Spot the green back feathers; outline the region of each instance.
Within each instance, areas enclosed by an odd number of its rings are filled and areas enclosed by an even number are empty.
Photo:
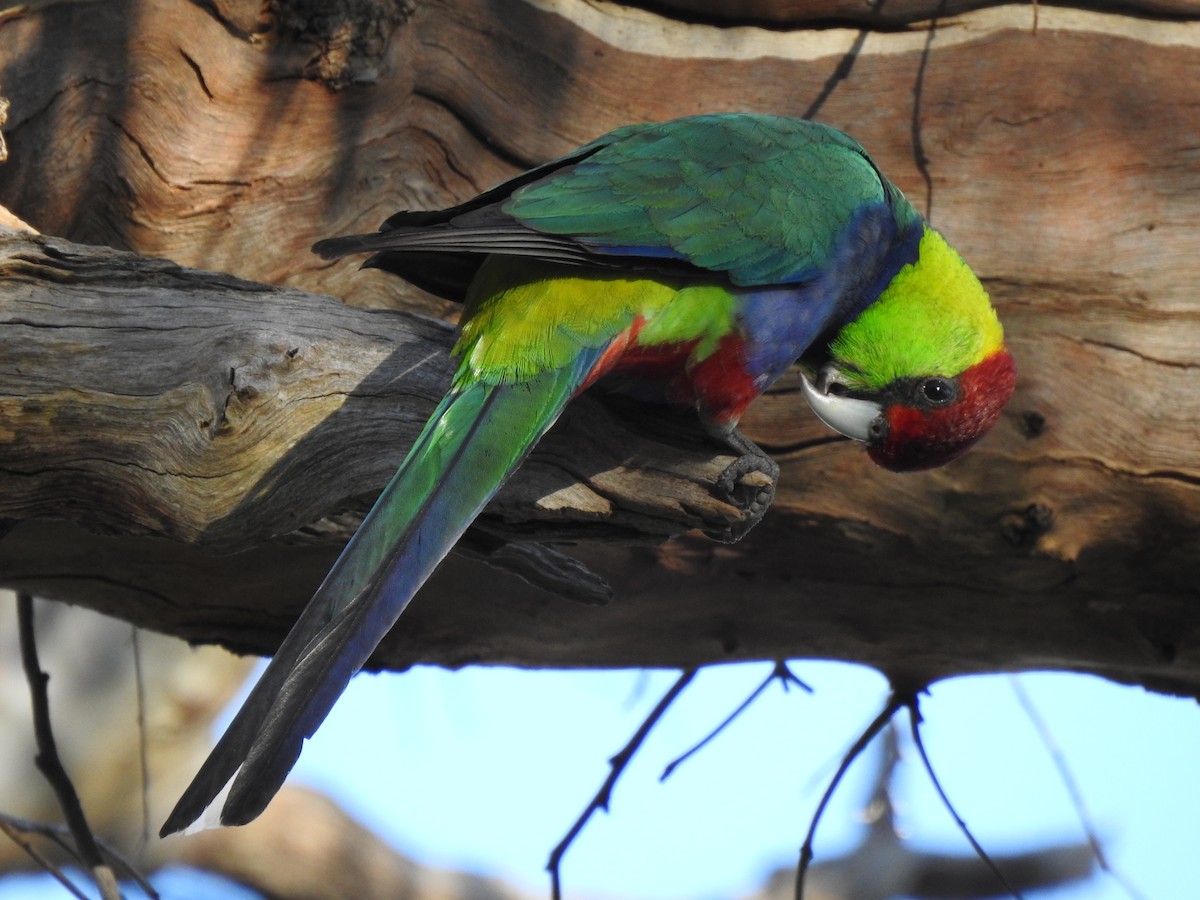
[[[983,287],[967,265],[936,231],[926,227],[920,244],[918,261],[902,268],[879,297],[858,318],[843,328],[831,345],[834,358],[850,366],[844,374],[864,388],[880,389],[899,378],[933,375],[955,376],[995,352],[1003,345],[1003,329]]]
[[[829,262],[846,224],[863,206],[887,202],[889,192],[862,147],[845,135],[819,123],[771,116],[743,115],[735,116],[701,116],[619,129],[589,145],[599,148],[574,165],[516,191],[502,208],[523,224],[542,233],[575,236],[582,242],[604,250],[684,259],[701,268],[727,273],[735,285],[766,285],[808,280]]]

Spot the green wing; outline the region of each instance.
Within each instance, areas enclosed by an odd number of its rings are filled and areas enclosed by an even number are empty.
[[[535,232],[567,236],[601,254],[680,259],[705,269],[726,272],[734,283],[745,285],[781,284],[807,280],[824,267],[855,215],[869,207],[892,206],[901,228],[917,214],[879,173],[861,146],[845,135],[818,122],[749,114],[696,116],[658,124],[628,126],[608,134],[581,151],[582,159],[514,192],[502,207],[504,212]]]
[[[384,268],[428,291],[462,301],[485,256],[500,255],[659,277],[690,277],[716,271],[741,286],[780,285],[814,280],[847,254],[879,241],[872,233],[888,217],[902,234],[920,217],[856,142],[835,129],[810,121],[750,114],[715,114],[620,128],[567,155],[522,174],[459,205],[443,210],[396,213],[377,232],[320,241],[313,249],[328,260],[353,253],[373,253],[364,265]]]

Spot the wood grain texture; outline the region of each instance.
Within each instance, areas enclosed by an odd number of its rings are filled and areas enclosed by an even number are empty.
[[[1200,100],[1180,87],[1200,65],[1200,23],[1042,6],[1035,36],[1028,6],[988,7],[900,30],[729,28],[583,0],[427,0],[386,23],[387,38],[332,41],[356,20],[348,3],[306,28],[272,29],[246,4],[60,2],[0,16],[0,91],[10,99],[9,160],[0,170],[0,202],[43,231],[378,306],[452,315],[454,310],[379,273],[322,263],[306,251],[316,237],[373,227],[395,208],[443,206],[621,123],[726,108],[813,115],[853,133],[972,263],[997,301],[1021,372],[1017,396],[996,431],[974,454],[942,471],[899,478],[873,468],[856,448],[827,440],[786,380],[753,408],[744,425],[784,468],[774,511],[745,542],[729,548],[689,535],[652,548],[592,544],[588,522],[565,521],[555,537],[588,541],[574,552],[613,584],[618,598],[604,609],[573,606],[462,558],[443,567],[374,659],[380,666],[484,661],[542,665],[667,665],[804,655],[857,660],[914,681],[958,673],[1045,668],[1084,670],[1166,691],[1200,694],[1200,459],[1197,455],[1200,247]],[[114,504],[129,496],[129,519],[145,532],[164,527],[174,495],[161,483],[156,494],[72,487],[70,516],[10,475],[0,493],[24,511],[0,545],[0,572],[42,573],[37,588],[242,650],[270,650],[333,557],[333,545],[290,543],[279,535],[370,494],[403,449],[391,428],[412,428],[418,394],[338,405],[323,394],[338,377],[343,400],[356,382],[319,354],[328,327],[362,311],[279,313],[267,299],[253,359],[198,339],[177,392],[190,423],[177,432],[131,423],[140,440],[112,470],[143,471],[159,454],[209,478],[215,496],[184,512],[171,540],[113,531]],[[530,494],[501,496],[493,524],[515,533],[538,492],[555,506],[580,478],[608,502],[618,456],[581,471],[571,441],[591,441],[610,427],[587,414],[549,445],[524,477]],[[326,455],[306,456],[300,419],[258,405],[306,381],[312,418],[332,412],[370,436],[362,444],[329,440]],[[244,465],[211,468],[201,423],[229,398],[234,414],[267,426],[264,447],[242,447]],[[654,501],[666,463],[642,466],[635,495]],[[64,383],[47,387],[44,428],[71,406]],[[394,333],[386,328],[363,338],[385,360]],[[308,334],[297,363],[286,360],[292,334]],[[124,52],[100,51],[95,33],[111,34]],[[126,364],[154,372],[158,363],[132,354]],[[169,313],[193,324],[205,305]],[[230,367],[259,399],[240,397]],[[1187,16],[1187,4],[1145,10]],[[546,509],[527,520],[548,528]]]
[[[12,236],[0,239],[0,515],[11,523],[60,518],[101,534],[160,537],[222,555],[280,540],[285,544],[344,543],[450,383],[452,330],[441,322],[395,311],[365,310],[291,289],[280,289],[126,253],[50,239]],[[471,537],[468,549],[535,580],[564,579],[563,592],[578,596],[591,575],[564,569],[565,560],[496,542],[496,533],[514,539],[556,537],[657,541],[692,528],[720,530],[741,519],[742,512],[714,496],[712,485],[733,457],[721,453],[694,423],[680,418],[678,430],[636,417],[641,407],[621,404],[632,419],[589,396],[574,406],[480,521],[492,534]],[[63,570],[60,563],[37,563],[26,553],[1,566],[3,581],[50,596],[72,597],[89,578],[135,586],[138,579]],[[166,568],[164,595],[179,588],[180,573]],[[149,617],[140,623],[171,630],[172,621]],[[119,554],[102,553],[105,566]]]
[[[5,473],[0,513],[15,520],[51,517],[76,503],[79,523],[98,531],[151,534],[228,552],[280,536],[360,497],[370,498],[389,477],[450,382],[452,329],[442,322],[399,312],[357,309],[326,298],[179,267],[169,262],[54,239],[0,236],[0,356],[6,361],[0,384]],[[602,404],[588,397],[544,446],[497,505],[513,527],[538,531],[537,515],[552,523],[583,519],[599,534],[663,536],[692,527],[718,528],[739,516],[734,508],[711,497],[707,487],[729,462],[694,426],[676,435],[659,426],[666,445],[621,427]],[[522,511],[533,498],[540,512]]]

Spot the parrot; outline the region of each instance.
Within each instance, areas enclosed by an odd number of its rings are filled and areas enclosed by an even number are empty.
[[[798,362],[802,394],[820,421],[864,446],[870,459],[887,470],[908,471],[937,467],[958,457],[996,423],[1016,384],[1016,367],[986,289],[961,257],[881,172],[864,148],[844,132],[811,120],[753,113],[712,113],[622,127],[448,209],[396,212],[375,232],[323,239],[312,248],[325,260],[370,253],[366,262],[437,296],[464,303],[453,352],[458,366],[448,392],[166,821],[161,835],[182,831],[221,797],[220,824],[246,824],[264,811],[318,726],[435,568],[574,397],[601,381],[637,399],[694,410],[707,432],[739,455],[716,483],[730,497],[747,472],[765,472],[773,483],[743,500],[760,518],[779,467],[736,428],[750,403]]]

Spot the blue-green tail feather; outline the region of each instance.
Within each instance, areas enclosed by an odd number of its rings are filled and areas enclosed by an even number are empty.
[[[314,734],[354,674],[359,671],[426,579],[482,509],[554,421],[582,383],[604,348],[583,352],[573,366],[514,384],[469,383],[453,390],[440,404],[396,473],[296,623],[227,730],[163,826],[162,835],[183,829],[202,814],[232,778],[233,783],[221,812],[221,824],[242,824],[257,817],[277,791],[300,754],[304,739]]]

